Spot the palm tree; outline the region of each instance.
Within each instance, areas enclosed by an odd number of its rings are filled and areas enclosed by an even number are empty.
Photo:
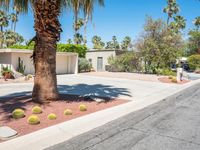
[[[84,43],[86,46],[87,36],[87,24],[90,18],[92,21],[92,16],[94,8],[95,3],[99,4],[100,6],[104,6],[104,0],[83,0],[83,8],[85,17],[84,22]]]
[[[174,17],[172,16],[178,13],[179,11],[179,7],[177,3],[176,4],[176,0],[167,0],[167,5],[163,10],[163,12],[167,14],[168,16],[167,21],[167,25],[169,25],[170,18]]]
[[[198,30],[200,27],[200,16],[199,16],[195,18],[194,23],[194,24],[197,28]]]
[[[92,41],[94,50],[95,49],[102,49],[105,45],[104,41],[103,43],[100,36],[93,36]]]
[[[4,37],[3,39],[4,33],[4,32],[3,28],[8,26],[9,22],[9,17],[8,16],[4,11],[0,10],[0,48],[4,47],[3,46],[3,43],[4,39],[3,41]]]
[[[124,50],[128,50],[129,46],[130,48],[131,42],[131,38],[128,36],[126,36],[122,42],[121,48]]]
[[[11,13],[10,17],[12,24],[11,23],[11,28],[14,32],[16,28],[16,23],[18,20],[17,15],[15,13]]]
[[[180,16],[176,16],[175,18],[174,16],[174,20],[177,24],[177,28],[180,29],[184,29],[186,26],[186,19],[185,21],[184,17]]]
[[[35,69],[35,74],[34,85],[33,89],[32,96],[33,101],[41,103],[46,101],[53,100],[57,100],[58,98],[57,82],[56,75],[56,44],[58,40],[59,42],[60,37],[61,27],[58,18],[61,10],[61,7],[66,6],[66,2],[61,0],[60,1],[50,0],[11,0],[0,0],[0,5],[8,10],[9,10],[9,6],[13,4],[19,8],[23,12],[27,12],[29,4],[32,5],[34,16],[34,26],[36,34],[35,39],[34,37],[35,45],[33,54],[33,58]]]
[[[77,40],[79,39],[76,37],[80,35],[78,32],[80,29],[84,24],[82,17],[81,19],[80,17],[74,25],[74,28],[76,32],[75,31],[74,42],[75,44],[79,44],[79,42]],[[81,35],[81,36],[82,36],[83,35]]]

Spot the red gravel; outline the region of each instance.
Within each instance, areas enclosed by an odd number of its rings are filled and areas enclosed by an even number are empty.
[[[32,101],[30,97],[22,97],[8,98],[0,99],[0,126],[8,126],[16,130],[19,134],[19,136],[27,134],[43,128],[45,128],[59,123],[79,117],[88,114],[101,110],[108,108],[128,102],[129,101],[125,100],[115,99],[111,100],[104,98],[107,101],[100,103],[98,103],[89,98],[85,98],[73,95],[62,95],[59,101],[55,101],[47,104],[44,104],[40,105],[33,102]],[[42,114],[38,114],[38,115],[40,119],[40,124],[36,125],[29,125],[27,122],[27,118],[32,114],[31,110],[33,106],[39,106],[42,108],[43,112]],[[23,118],[16,120],[11,117],[11,113],[15,108],[20,108],[24,110],[26,116]],[[46,116],[50,113],[54,113],[58,116],[56,120],[48,120]],[[87,107],[87,111],[84,112],[80,112],[78,108],[80,104],[85,104]],[[71,109],[74,115],[66,116],[63,114],[65,109]]]
[[[190,82],[189,80],[183,80],[177,83],[175,83],[170,80],[173,80],[168,78],[170,77],[162,77],[158,79],[160,82],[167,83],[180,84],[182,84]]]

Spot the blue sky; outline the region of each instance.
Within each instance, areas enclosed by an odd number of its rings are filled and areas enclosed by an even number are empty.
[[[100,7],[96,6],[93,16],[93,20],[88,25],[87,32],[88,46],[92,48],[91,38],[95,35],[99,35],[104,42],[110,41],[113,35],[116,35],[119,42],[121,42],[123,38],[127,35],[131,37],[133,41],[137,39],[138,35],[142,32],[144,23],[145,21],[146,15],[151,16],[156,19],[157,18],[161,18],[166,20],[167,16],[161,11],[166,5],[166,0],[105,0],[105,7]],[[196,16],[200,16],[200,4],[199,0],[177,0],[177,1],[181,8],[180,15],[183,15],[187,20],[187,27],[184,31],[184,35],[186,36],[189,29],[193,28],[192,22]],[[22,15],[19,16],[19,21],[17,25],[16,31],[25,37],[25,39],[31,39],[35,34],[33,27],[34,23],[32,10],[30,10],[28,14]],[[66,43],[67,38],[73,38],[73,30],[72,26],[73,22],[73,14],[69,11],[64,11],[60,17],[60,21],[62,26],[63,31],[61,35],[61,41],[59,42]]]

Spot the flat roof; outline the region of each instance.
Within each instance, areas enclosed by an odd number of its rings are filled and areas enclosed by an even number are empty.
[[[91,49],[86,52],[105,52],[118,51],[124,51],[122,50],[117,50],[103,49]]]
[[[32,54],[33,52],[33,50],[21,49],[12,49],[8,48],[6,49],[0,49],[0,53],[25,53]],[[78,55],[78,53],[68,52],[56,52],[57,55]]]

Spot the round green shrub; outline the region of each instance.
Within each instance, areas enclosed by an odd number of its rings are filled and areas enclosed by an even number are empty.
[[[86,105],[82,104],[80,105],[79,106],[79,110],[82,111],[87,111],[87,109]]]
[[[16,119],[23,118],[25,115],[23,110],[21,109],[15,109],[12,113],[12,117]]]
[[[42,113],[42,111],[41,107],[37,106],[36,106],[32,108],[32,113],[34,114],[38,114]]]
[[[188,57],[188,62],[190,69],[194,71],[198,68],[200,68],[200,54],[196,54],[194,55],[190,55],[192,56]]]
[[[171,81],[174,83],[177,83],[177,81],[176,77],[173,77]]]
[[[169,76],[168,79],[173,79],[173,76]]]
[[[47,118],[50,120],[54,120],[58,118],[57,117],[55,114],[51,113],[52,114],[49,114]]]
[[[67,108],[64,112],[64,115],[72,115],[72,110],[68,109]]]
[[[35,125],[40,123],[40,121],[39,117],[35,115],[31,115],[27,120],[28,123],[32,125]]]

